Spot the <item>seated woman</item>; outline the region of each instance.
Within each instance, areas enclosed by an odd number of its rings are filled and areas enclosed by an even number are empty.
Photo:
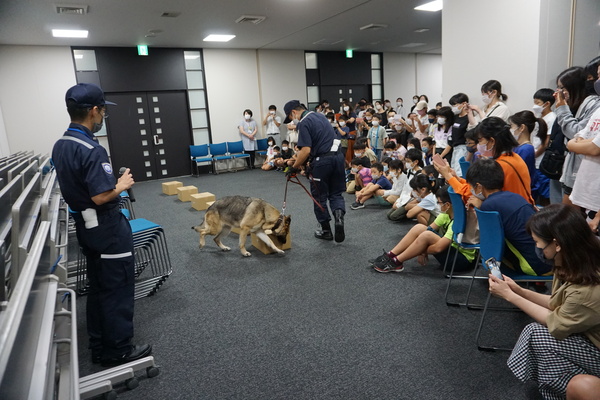
[[[491,275],[489,279],[489,289],[491,293],[508,301],[521,309],[537,321],[525,327],[507,363],[512,372],[523,382],[532,380],[537,382],[541,395],[546,399],[563,399],[570,379],[579,374],[586,374],[600,377],[600,257],[600,242],[592,232],[578,208],[563,204],[551,204],[532,216],[527,225],[527,229],[536,243],[538,255],[545,262],[553,266],[554,277],[551,295],[540,294],[523,288],[505,275],[503,281]]]
[[[379,273],[401,272],[405,269],[403,263],[417,256],[420,265],[426,265],[428,260],[428,254],[433,254],[440,264],[444,264],[449,251],[452,260],[458,247],[452,240],[453,209],[448,192],[448,186],[444,186],[436,191],[437,202],[441,212],[430,226],[419,224],[415,225],[392,250],[371,261],[371,266]],[[474,268],[475,251],[460,248],[455,267],[455,271],[464,271]]]

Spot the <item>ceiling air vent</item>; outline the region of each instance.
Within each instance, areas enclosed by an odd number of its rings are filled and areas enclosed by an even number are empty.
[[[87,14],[88,10],[88,6],[86,5],[62,5],[58,4],[54,6],[58,14],[77,15],[83,15]]]
[[[161,15],[161,17],[175,18],[179,16],[182,13],[178,12],[163,12]]]
[[[389,27],[385,24],[370,24],[360,27],[360,29],[361,31],[366,30],[376,30]]]
[[[248,23],[258,24],[264,21],[267,18],[264,16],[243,15],[234,21],[237,23],[248,22],[250,22]]]

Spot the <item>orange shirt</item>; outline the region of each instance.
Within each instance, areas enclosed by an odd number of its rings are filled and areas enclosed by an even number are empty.
[[[496,159],[504,171],[504,185],[503,190],[512,192],[520,195],[531,204],[536,205],[531,195],[531,179],[527,165],[519,155],[513,152],[511,155],[503,154]]]

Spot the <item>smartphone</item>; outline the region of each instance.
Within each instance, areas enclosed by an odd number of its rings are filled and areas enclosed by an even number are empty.
[[[448,164],[447,160],[444,159],[437,153],[432,156],[432,161],[435,163],[443,165],[448,165]]]
[[[501,280],[504,280],[502,274],[500,270],[500,264],[502,264],[498,261],[493,257],[485,261],[485,263],[489,270],[492,275]]]

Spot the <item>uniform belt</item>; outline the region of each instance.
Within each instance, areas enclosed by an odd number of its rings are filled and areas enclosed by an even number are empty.
[[[340,152],[334,151],[336,152],[330,152],[322,154],[316,157],[315,156],[315,160],[319,160],[319,159],[328,157],[333,156],[338,154]]]

